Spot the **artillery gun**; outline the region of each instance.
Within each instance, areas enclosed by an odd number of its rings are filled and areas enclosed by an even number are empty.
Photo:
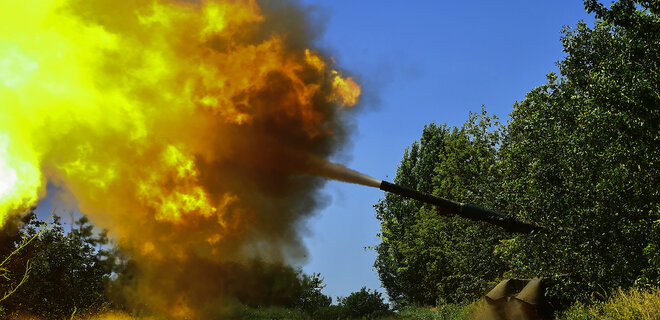
[[[480,207],[475,205],[453,201],[441,198],[409,188],[381,180],[379,188],[384,191],[396,194],[436,206],[442,212],[450,213],[476,221],[482,221],[502,227],[505,231],[513,233],[527,234],[533,231],[543,231],[547,229],[540,225],[534,223],[524,222],[514,217]]]

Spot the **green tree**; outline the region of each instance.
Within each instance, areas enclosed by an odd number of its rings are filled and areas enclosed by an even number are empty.
[[[108,240],[104,232],[96,234],[86,217],[79,219],[69,233],[65,233],[58,217],[54,217],[53,222],[47,224],[47,229],[37,235],[38,231],[46,223],[38,220],[33,210],[23,218],[23,225],[17,236],[12,239],[13,244],[10,248],[27,239],[35,237],[30,245],[17,253],[10,270],[20,269],[28,259],[31,263],[30,278],[16,292],[1,303],[2,307],[8,312],[22,312],[49,318],[59,318],[70,316],[76,309],[78,314],[85,314],[97,312],[107,307],[105,296],[105,285],[111,275],[114,265],[114,256],[107,250]]]
[[[657,239],[658,230],[653,223],[660,218],[660,188],[658,182],[660,142],[660,25],[658,1],[618,1],[608,8],[594,1],[585,1],[587,10],[596,13],[598,20],[592,29],[582,22],[575,28],[565,28],[562,41],[567,57],[558,63],[561,77],[550,73],[547,83],[529,92],[523,102],[514,105],[501,153],[504,178],[502,198],[509,212],[514,212],[525,220],[536,221],[549,227],[551,232],[526,236],[518,236],[503,242],[498,251],[508,264],[509,276],[560,276],[549,293],[560,307],[577,299],[584,299],[593,294],[605,296],[614,288],[631,286],[640,281],[657,280],[657,248],[652,239]]]
[[[388,194],[375,206],[377,218],[381,221],[381,243],[375,248],[378,254],[375,265],[383,285],[392,301],[398,306],[411,304],[420,305],[436,305],[439,301],[452,302],[461,302],[475,298],[483,294],[490,282],[502,274],[503,266],[493,254],[494,247],[503,236],[501,231],[487,224],[468,221],[449,212],[437,212],[436,208],[393,194]],[[451,129],[446,126],[429,125],[424,128],[421,139],[405,151],[393,182],[442,197],[475,204],[494,209],[499,209],[497,198],[500,175],[497,163],[497,148],[501,138],[501,128],[495,117],[489,117],[483,109],[481,114],[470,114],[469,120],[461,127]]]
[[[381,222],[381,231],[380,235],[382,242],[376,247],[377,257],[375,263],[380,279],[390,298],[397,304],[434,304],[437,298],[432,284],[427,281],[426,261],[438,259],[428,254],[424,256],[415,254],[415,236],[411,230],[419,215],[422,204],[397,195],[389,193],[375,205],[376,216]],[[444,145],[444,140],[448,130],[445,126],[438,127],[434,123],[424,127],[420,142],[413,143],[411,147],[406,149],[394,179],[395,183],[425,192],[432,192],[433,161]]]
[[[319,309],[330,306],[332,302],[332,298],[326,295],[321,292],[325,286],[319,273],[314,273],[310,276],[306,274],[302,273],[300,275],[301,291],[297,300],[295,307],[309,314],[312,314]]]
[[[483,108],[481,114],[471,113],[467,122],[461,128],[454,128],[446,141],[445,150],[439,155],[435,170],[434,185],[434,195],[457,201],[475,204],[489,209],[500,210],[503,206],[498,202],[500,191],[501,177],[498,159],[498,149],[502,136],[502,127],[495,116],[489,117]],[[429,222],[437,225],[444,241],[436,248],[447,262],[447,274],[443,275],[436,284],[440,298],[447,302],[464,302],[473,300],[483,295],[497,278],[501,276],[504,270],[504,265],[493,253],[495,247],[506,234],[498,227],[483,223],[479,223],[457,216],[445,220],[437,216]],[[434,235],[428,234],[428,238],[433,240]]]
[[[22,253],[28,245],[46,230],[48,221],[53,217],[54,211],[51,214],[30,237],[22,237],[18,234],[14,235],[8,235],[12,233],[11,227],[5,229],[0,241],[5,246],[0,250],[4,252],[4,258],[0,263],[0,276],[3,280],[0,285],[4,292],[0,297],[0,302],[4,301],[16,292],[29,278],[32,266],[30,259],[25,259],[25,268],[22,275],[16,276],[15,270],[16,263],[12,269],[12,258],[17,259],[19,253]],[[0,305],[0,315],[5,316],[7,311]],[[25,218],[23,218],[22,222],[26,222]],[[31,211],[35,210],[32,207]]]
[[[389,315],[391,311],[388,305],[384,301],[380,292],[370,290],[363,286],[360,291],[354,292],[347,297],[343,298],[339,298],[339,306],[342,310],[342,314],[341,318],[370,319],[380,318]]]

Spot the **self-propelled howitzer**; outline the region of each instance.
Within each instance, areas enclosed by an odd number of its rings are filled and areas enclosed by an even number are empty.
[[[539,231],[546,230],[546,228],[537,224],[524,222],[510,216],[474,205],[470,204],[457,202],[441,198],[422,192],[398,185],[385,181],[381,181],[380,189],[384,191],[394,193],[405,197],[410,198],[436,206],[442,212],[450,214],[455,214],[476,221],[482,221],[502,227],[508,232],[526,234],[535,231]]]

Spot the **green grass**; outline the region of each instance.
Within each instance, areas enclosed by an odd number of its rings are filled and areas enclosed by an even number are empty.
[[[306,314],[300,311],[276,307],[250,308],[244,307],[242,308],[238,308],[228,313],[223,315],[222,319],[253,319],[262,320],[272,319],[274,320],[279,319],[302,320],[306,320],[311,319]]]
[[[439,308],[408,308],[401,311],[394,317],[391,319],[406,319],[425,320],[448,319],[467,319],[463,311],[464,307],[456,305],[445,305]]]
[[[458,320],[479,319],[484,309],[485,303],[484,301],[478,301],[467,305],[451,304],[446,304],[431,308],[426,308],[412,307],[401,310],[394,316],[390,319],[432,320]]]

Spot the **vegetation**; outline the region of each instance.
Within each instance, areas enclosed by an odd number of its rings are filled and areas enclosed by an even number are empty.
[[[378,292],[369,290],[364,287],[359,291],[351,293],[348,297],[339,299],[339,307],[343,309],[343,316],[346,318],[380,318],[389,315],[391,312],[389,306],[384,301],[382,295]]]
[[[397,313],[397,317],[401,319],[433,320],[439,319],[460,320],[465,320],[470,319],[474,308],[473,304],[466,305],[452,304],[443,304],[433,308],[411,307],[405,307]]]
[[[21,277],[17,279],[13,276],[12,272],[9,268],[12,258],[16,258],[17,254],[23,250],[46,229],[47,223],[52,217],[54,213],[54,209],[50,216],[46,220],[44,224],[37,230],[36,230],[32,236],[22,238],[20,242],[14,244],[13,251],[9,252],[0,263],[0,277],[4,279],[5,282],[1,285],[5,290],[0,298],[0,302],[4,301],[17,291],[26,281],[29,277],[32,265],[29,259],[25,262],[25,269]]]
[[[566,29],[562,40],[567,56],[559,65],[562,77],[550,74],[548,83],[531,91],[521,103],[515,105],[502,147],[503,191],[508,210],[527,220],[537,221],[551,228],[551,233],[508,239],[497,250],[509,265],[506,275],[519,277],[565,275],[551,289],[550,295],[559,306],[566,306],[576,299],[586,300],[593,293],[604,297],[616,287],[627,288],[641,282],[657,282],[657,276],[648,274],[654,267],[649,255],[653,255],[655,244],[648,236],[655,233],[654,222],[660,218],[660,188],[656,180],[659,172],[656,155],[660,153],[660,114],[657,107],[660,103],[658,85],[660,81],[660,33],[643,31],[650,25],[642,21],[654,21],[656,30],[660,23],[657,16],[635,8],[631,2],[621,1],[608,10],[589,2],[588,7],[606,20],[598,21],[592,30],[582,22],[574,29]]]
[[[585,1],[585,7],[599,18],[592,29],[584,23],[565,29],[562,41],[567,57],[558,63],[560,75],[549,74],[547,83],[529,92],[523,101],[515,104],[510,120],[504,128],[484,112],[471,115],[466,123],[456,128],[431,124],[425,127],[420,140],[407,149],[397,171],[395,182],[443,197],[472,203],[508,213],[547,226],[552,232],[527,235],[510,235],[481,224],[455,218],[414,201],[389,194],[375,206],[377,218],[382,221],[381,234],[382,242],[377,248],[378,257],[375,264],[384,287],[398,308],[409,305],[423,306],[470,301],[483,294],[491,281],[505,277],[553,277],[554,281],[547,294],[555,308],[564,309],[576,301],[589,301],[593,297],[605,300],[615,288],[656,286],[660,280],[660,187],[658,183],[660,142],[660,2],[620,0],[607,8],[596,1]]]
[[[388,194],[375,206],[378,219],[382,221],[381,234],[382,243],[376,247],[378,255],[375,265],[390,298],[398,305],[411,304],[433,306],[439,302],[458,303],[474,300],[485,292],[486,288],[504,271],[504,265],[493,254],[493,247],[505,236],[500,230],[487,224],[469,222],[448,212],[436,212],[436,208],[392,194]],[[497,203],[501,175],[497,164],[498,148],[502,129],[495,117],[489,117],[483,110],[481,114],[471,114],[469,119],[462,127],[450,129],[446,126],[427,125],[424,129],[420,142],[415,142],[405,153],[393,182],[442,197],[497,209],[502,206]]]
[[[144,315],[148,313],[126,301],[119,298],[114,289],[121,288],[125,281],[129,281],[136,269],[129,259],[124,261],[109,241],[105,232],[96,233],[86,217],[78,219],[67,233],[57,215],[52,222],[38,220],[34,211],[29,211],[20,222],[16,234],[2,236],[4,254],[7,258],[2,264],[5,282],[1,283],[6,293],[0,304],[1,317],[22,319],[28,317],[51,319],[85,318],[122,310],[130,314]],[[345,298],[339,298],[338,305],[331,305],[332,299],[321,292],[325,286],[320,274],[308,275],[285,265],[255,261],[246,265],[225,265],[236,274],[244,274],[244,278],[253,277],[256,282],[267,284],[278,283],[279,290],[260,290],[274,295],[251,292],[254,287],[230,287],[235,291],[228,292],[230,299],[215,313],[219,318],[280,319],[316,319],[377,318],[390,315],[391,311],[380,293],[363,288]],[[120,313],[115,318],[132,318],[126,314]],[[10,277],[15,274],[23,277]]]
[[[3,251],[21,247],[28,240],[31,244],[14,253],[6,268],[12,274],[20,273],[25,267],[26,261],[30,261],[30,278],[10,296],[0,302],[3,312],[19,312],[55,319],[69,316],[75,311],[79,314],[97,313],[106,309],[108,305],[105,299],[105,285],[109,279],[115,264],[114,255],[101,247],[109,242],[105,233],[94,234],[93,227],[85,217],[79,219],[68,233],[64,232],[59,217],[55,216],[52,222],[40,222],[33,210],[23,217],[20,232],[4,239]],[[6,286],[13,286],[11,282]]]
[[[300,296],[298,305],[286,308],[282,307],[266,306],[248,306],[244,304],[238,304],[234,307],[223,311],[218,317],[223,318],[250,319],[312,319],[325,320],[348,319],[376,319],[391,316],[393,313],[385,302],[382,296],[379,292],[369,290],[364,287],[359,291],[355,292],[344,298],[339,297],[337,305],[331,305],[331,299],[320,292],[321,284],[322,281],[317,273],[310,277],[303,277],[317,282],[313,293]],[[305,304],[310,301],[309,296],[318,298],[319,303]]]
[[[330,306],[332,302],[332,298],[322,293],[321,291],[325,286],[322,279],[318,273],[315,273],[310,276],[303,274],[301,276],[301,285],[302,289],[295,303],[295,308],[303,311],[309,314],[312,314],[318,310]]]
[[[657,287],[650,289],[638,289],[634,288],[626,291],[618,289],[612,297],[606,301],[602,302],[597,301],[589,304],[582,303],[578,303],[574,305],[560,316],[558,320],[651,320],[660,318],[660,291]]]
[[[218,319],[249,319],[268,320],[275,319],[306,320],[310,319],[310,316],[302,310],[279,307],[250,307],[243,305],[237,305],[236,307],[219,314]]]

